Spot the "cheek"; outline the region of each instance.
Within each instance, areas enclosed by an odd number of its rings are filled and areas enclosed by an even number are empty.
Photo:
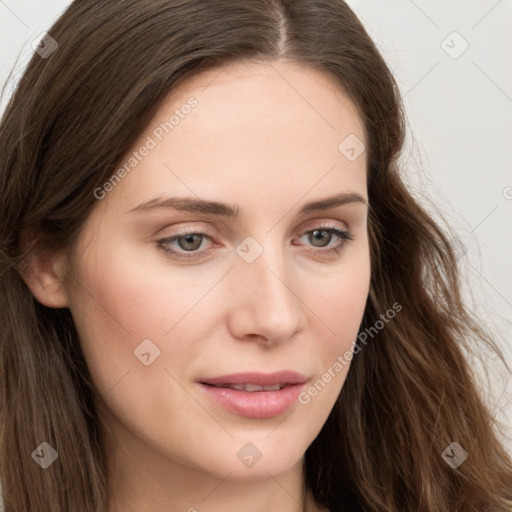
[[[309,288],[304,284],[305,295],[308,299],[311,308],[317,316],[319,322],[324,324],[326,332],[330,332],[338,342],[347,341],[347,338],[355,338],[365,309],[370,287],[370,264],[368,255],[362,254],[361,257],[342,265],[329,275],[314,283],[310,283]]]
[[[320,316],[328,318],[333,329],[339,334],[354,329],[354,325],[360,322],[366,303],[369,291],[369,273],[364,269],[360,272],[348,272],[344,274],[339,278],[334,279],[328,290],[319,299],[318,307]]]
[[[341,388],[351,365],[354,346],[362,320],[368,296],[370,283],[370,269],[369,258],[364,255],[356,261],[343,267],[340,271],[332,274],[329,279],[325,279],[317,293],[308,292],[308,305],[314,313],[316,320],[315,337],[318,341],[315,352],[311,355],[312,359],[317,361],[318,372],[317,377],[322,380],[317,387],[317,392],[323,391],[325,401],[333,404],[335,399]],[[323,384],[328,390],[324,391]]]
[[[97,248],[97,253],[109,255],[101,261],[93,257],[84,262],[83,279],[93,292],[93,298],[110,317],[107,321],[111,323],[115,329],[123,329],[133,335],[134,339],[150,337],[165,338],[177,326],[181,326],[190,322],[190,314],[195,315],[200,304],[208,304],[208,292],[221,279],[227,268],[197,267],[193,268],[185,266],[181,267],[167,263],[164,255],[159,253],[157,248],[150,248],[146,246],[133,246],[120,239],[117,243],[104,242],[102,246]]]
[[[120,403],[118,413],[129,414],[130,404],[145,403],[149,394],[156,402],[163,389],[176,397],[180,395],[180,388],[164,370],[168,370],[173,374],[183,372],[188,363],[201,348],[221,314],[217,298],[214,303],[208,293],[223,274],[225,270],[196,272],[174,268],[147,258],[144,254],[118,243],[109,243],[101,239],[93,249],[85,252],[80,268],[79,282],[73,290],[71,308],[85,358],[95,386],[101,395],[108,395],[110,400],[124,389],[127,395]],[[100,258],[101,254],[108,254],[108,258]]]
[[[190,408],[190,397],[183,392],[179,383],[171,377],[176,373],[174,369],[183,366],[191,355],[187,343],[170,343],[170,336],[163,337],[185,314],[182,295],[171,289],[162,297],[162,289],[166,283],[161,280],[152,282],[145,275],[118,258],[112,257],[100,267],[92,265],[82,272],[83,286],[79,287],[72,307],[73,315],[80,339],[82,349],[94,386],[109,412],[126,425],[139,425],[140,432],[144,432],[143,424],[152,425],[155,436],[164,435],[165,425],[176,422],[178,418],[173,411]],[[178,325],[179,335],[183,333],[184,322]]]
[[[142,266],[138,265],[130,257],[130,251],[117,249],[118,245],[105,243],[100,239],[97,244],[85,250],[78,277],[72,290],[70,307],[80,337],[82,350],[95,384],[101,394],[106,393],[128,373],[133,375],[145,367],[134,353],[143,340],[156,338],[162,327],[158,322],[158,314],[163,307],[161,299],[156,290],[149,285]],[[165,305],[170,312],[176,305],[168,301]],[[148,345],[153,358],[156,354],[155,349]],[[106,253],[108,258],[102,257]]]

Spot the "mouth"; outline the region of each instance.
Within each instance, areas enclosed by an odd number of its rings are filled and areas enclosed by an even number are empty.
[[[217,387],[238,386],[256,386],[262,388],[268,387],[283,386],[306,383],[307,377],[297,372],[289,370],[284,370],[268,374],[257,372],[248,372],[232,374],[209,378],[201,379],[201,383]],[[246,391],[261,391],[261,389],[249,389]]]
[[[297,400],[298,396],[308,379],[299,373],[290,371],[284,371],[271,374],[255,373],[240,373],[205,379],[198,382],[199,386],[208,397],[228,411],[237,415],[257,419],[268,418],[278,416],[288,410]]]
[[[276,391],[281,389],[292,384],[279,384],[262,386],[253,384],[246,383],[242,384],[233,384],[213,385],[206,383],[202,383],[212,387],[219,388],[223,388],[230,389],[238,391],[255,392],[260,391]]]

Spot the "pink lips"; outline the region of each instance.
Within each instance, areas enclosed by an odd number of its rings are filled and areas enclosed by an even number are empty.
[[[233,374],[212,378],[202,379],[199,383],[202,390],[212,399],[231,412],[248,418],[268,418],[278,416],[290,408],[296,401],[307,380],[303,375],[292,371],[283,371],[270,374],[256,373],[243,373]],[[277,387],[277,385],[284,386],[280,389],[268,390],[254,390],[254,386]],[[251,390],[241,389],[232,389],[228,387],[213,387],[217,386],[230,386],[228,385],[240,387],[245,384]]]

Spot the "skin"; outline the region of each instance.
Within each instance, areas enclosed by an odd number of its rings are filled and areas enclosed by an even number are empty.
[[[355,202],[299,217],[298,212],[303,203],[346,192],[358,193],[367,199],[366,152],[352,162],[337,149],[348,134],[355,134],[366,144],[364,126],[351,100],[322,73],[286,61],[233,63],[227,68],[202,71],[173,90],[132,149],[136,151],[153,131],[193,95],[199,104],[118,184],[95,205],[74,252],[55,254],[37,261],[34,277],[27,280],[36,298],[49,307],[70,307],[98,397],[98,409],[108,426],[105,430],[113,486],[111,511],[192,511],[300,512],[303,454],[322,428],[342,388],[350,362],[308,404],[297,403],[279,417],[252,420],[227,411],[200,391],[198,379],[245,371],[272,372],[289,368],[308,376],[308,388],[324,374],[341,355],[353,348],[369,291],[370,263],[367,230],[367,205]],[[137,205],[162,196],[182,196],[221,201],[240,208],[236,219],[164,208],[128,213]],[[178,234],[184,229],[208,232],[215,241],[200,236],[193,247],[202,256],[190,261],[165,254],[157,241]],[[316,241],[312,233],[326,223],[350,232],[354,239],[347,242],[339,254],[321,253],[341,242],[334,233]],[[133,353],[144,339],[151,339],[161,354],[147,367]],[[250,235],[264,251],[249,264],[235,250]],[[237,452],[250,441],[263,455],[250,469],[237,458]],[[167,245],[184,254],[193,244],[182,238]],[[64,265],[70,265],[71,278],[63,279]]]

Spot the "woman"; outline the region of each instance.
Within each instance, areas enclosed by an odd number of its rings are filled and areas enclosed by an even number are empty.
[[[498,352],[462,304],[454,254],[446,235],[413,199],[401,181],[397,162],[404,139],[404,119],[396,82],[357,17],[342,0],[131,0],[112,2],[74,2],[52,28],[22,78],[0,125],[1,251],[1,477],[5,511],[97,511],[441,511],[506,511],[512,506],[512,463],[494,431],[495,421],[483,401],[462,350],[476,337]]]

